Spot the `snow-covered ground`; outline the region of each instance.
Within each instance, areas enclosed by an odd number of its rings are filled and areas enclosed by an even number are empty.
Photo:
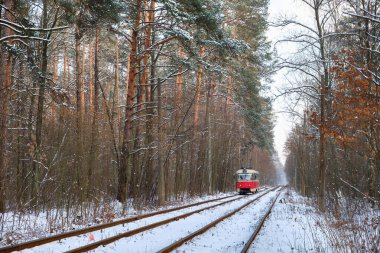
[[[91,217],[74,222],[77,212],[74,210],[67,214],[66,210],[50,210],[46,212],[39,212],[38,214],[25,212],[19,213],[8,212],[4,214],[0,214],[0,248],[10,244],[8,243],[17,244],[26,241],[49,236],[65,232],[90,226],[97,225],[98,222],[93,222],[94,220],[102,222],[107,222],[98,215],[102,215],[99,212],[97,217]],[[123,206],[119,203],[107,203],[104,209],[109,209],[109,213],[114,221],[157,211],[165,210],[177,207],[223,197],[233,195],[234,193],[228,192],[230,193],[221,193],[199,197],[186,198],[182,200],[174,200],[159,208],[144,207],[138,211],[129,203],[126,205],[128,206],[123,215]]]
[[[189,243],[178,248],[179,253],[180,252],[242,252],[241,251],[259,223],[261,219],[265,214],[276,195],[276,191],[269,194],[243,209],[236,214],[222,222],[205,233],[196,237]]]
[[[286,190],[281,194],[268,219],[265,223],[249,252],[282,252],[286,253],[293,252],[336,252],[330,244],[329,235],[328,231],[332,231],[327,225],[324,217],[316,211],[314,207],[307,205],[307,201],[292,190]]]
[[[335,248],[340,233],[327,224],[326,218],[310,205],[306,199],[289,189],[285,189],[281,193],[271,213],[249,251],[257,253],[298,252],[345,252],[340,248]],[[100,247],[90,252],[155,252],[188,235],[239,206],[260,196],[263,192],[245,197],[233,202],[216,207],[190,216],[130,237],[121,239],[103,247]],[[271,192],[261,198],[211,229],[178,248],[175,252],[240,252],[249,238],[268,209],[277,192]],[[101,231],[72,238],[30,249],[22,252],[61,252],[123,232],[127,231],[166,219],[173,216],[216,204],[212,203],[176,211],[172,213],[159,215],[129,223],[123,226],[118,226]],[[190,202],[199,202],[205,200],[205,198],[198,198]],[[221,197],[217,195],[210,198]]]
[[[168,213],[157,215],[143,219],[128,223],[124,225],[120,225],[99,231],[95,231],[91,233],[76,237],[72,237],[62,240],[59,242],[54,242],[37,247],[31,250],[25,250],[22,252],[56,252],[61,249],[65,250],[69,250],[91,243],[90,236],[93,237],[94,241],[99,240],[116,235],[117,234],[129,231],[148,225],[168,219],[172,217],[187,213],[203,208],[223,202],[228,200],[221,200],[221,201],[210,203],[200,205]],[[121,248],[117,246],[117,252],[125,252],[121,249],[126,249],[123,245],[123,242],[128,239],[130,241],[142,241],[141,238],[144,238],[145,244],[150,244],[151,242],[146,236],[150,231],[149,232],[141,233],[131,237],[117,241],[115,245],[122,245]],[[127,249],[133,249],[129,252],[146,252],[144,249],[145,245],[139,244],[136,247],[127,247]],[[112,245],[99,249],[103,252],[110,252],[113,248],[113,243]],[[247,201],[244,197],[243,199],[226,205],[235,206],[242,202]],[[190,217],[196,217],[194,223],[197,223],[200,219],[196,214]],[[156,234],[155,237],[161,237],[162,235]],[[178,222],[182,222],[187,219],[176,221]],[[223,208],[219,208],[221,212],[225,209]],[[167,229],[167,226],[163,227]],[[152,250],[147,252],[153,252]]]
[[[243,204],[248,202],[262,194],[262,193],[250,196],[241,200],[198,213],[187,218],[176,221],[161,227],[156,228],[142,234],[140,234],[120,240],[118,242],[103,248],[99,248],[94,252],[121,252],[125,250],[132,252],[156,252],[206,225],[237,208]],[[207,233],[201,236],[205,240],[212,243],[217,247],[198,247],[195,245],[190,245],[189,247],[185,247],[185,252],[210,252],[215,249],[215,252],[223,252],[224,246],[229,246],[225,244],[223,246],[223,240],[220,236],[224,234],[225,230],[220,233]],[[271,196],[273,197],[275,193],[271,192],[262,199],[269,201]],[[228,227],[232,224],[229,218],[230,221],[220,226],[220,227],[224,228]],[[260,202],[259,206],[263,206],[267,202]],[[233,238],[231,235],[225,234],[226,237]],[[233,253],[237,251],[229,251]],[[181,252],[181,247],[178,251]]]

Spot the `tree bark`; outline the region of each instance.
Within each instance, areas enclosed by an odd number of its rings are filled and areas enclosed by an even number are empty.
[[[99,75],[99,47],[100,31],[100,27],[97,25],[96,29],[94,51],[94,66],[93,70],[94,74],[94,87],[93,89],[94,95],[92,99],[93,103],[92,108],[92,121],[91,140],[89,160],[89,165],[87,177],[87,196],[92,193],[93,186],[92,185],[94,181],[93,176],[96,166],[96,155],[98,152],[98,135],[99,105],[99,88],[100,84]],[[90,65],[91,70],[92,65]]]
[[[127,179],[127,175],[129,159],[129,148],[128,146],[131,134],[132,127],[131,120],[132,122],[133,106],[133,101],[135,94],[135,87],[137,71],[138,63],[139,63],[137,54],[140,18],[141,16],[142,0],[136,0],[136,10],[135,14],[134,27],[132,32],[131,41],[130,53],[129,60],[130,67],[128,73],[128,91],[126,105],[125,117],[125,121],[123,133],[123,137],[119,168],[118,171],[118,181],[117,198],[120,202],[125,203],[126,199]]]
[[[213,184],[212,180],[213,176],[212,161],[212,141],[211,120],[211,114],[212,102],[214,86],[214,81],[210,79],[209,84],[207,97],[206,106],[206,115],[207,135],[207,164],[206,168],[208,181],[208,193],[211,194],[213,193]]]
[[[323,212],[325,211],[325,194],[326,180],[326,176],[325,145],[325,134],[326,130],[325,121],[325,92],[326,88],[323,86],[321,87],[320,106],[320,120],[321,122],[319,128],[320,133],[319,140],[319,186],[318,203],[320,211]]]
[[[41,61],[41,72],[39,78],[39,93],[37,107],[36,133],[35,135],[36,147],[33,159],[33,176],[32,193],[34,198],[38,198],[39,192],[39,168],[42,138],[43,117],[44,109],[45,94],[46,82],[47,68],[48,58],[47,54],[48,44],[47,40],[42,42]],[[48,10],[47,1],[45,0],[43,2],[43,18],[42,22],[43,24],[43,28],[46,29],[48,20],[47,19],[47,14]]]
[[[325,199],[326,179],[326,170],[327,168],[325,147],[326,141],[326,135],[327,125],[326,114],[327,96],[329,93],[329,68],[327,65],[328,60],[326,56],[325,50],[325,42],[323,24],[320,19],[320,10],[322,7],[322,1],[318,0],[319,1],[314,1],[314,16],[316,23],[317,29],[317,33],[319,45],[320,60],[322,63],[322,71],[319,84],[320,88],[320,121],[319,130],[320,134],[319,139],[319,183],[318,204],[320,211],[324,213],[326,205]]]
[[[203,66],[203,65],[201,62],[198,68],[196,79],[196,99],[195,103],[194,122],[194,132],[196,132],[198,127],[198,122],[200,106],[201,84],[202,85]],[[203,59],[205,48],[203,47],[201,47],[200,52],[200,58]]]
[[[4,213],[6,209],[5,200],[6,200],[5,191],[5,180],[7,171],[6,160],[7,127],[8,115],[8,105],[10,97],[11,77],[11,73],[12,59],[10,53],[5,49],[1,46],[0,63],[1,61],[0,76],[0,141],[0,213]],[[6,8],[10,10],[14,10],[15,0],[4,0],[3,3]],[[3,27],[1,30],[1,38],[9,35],[12,33],[10,29]],[[4,18],[5,20],[12,21],[12,15],[7,11],[5,11]]]
[[[94,66],[94,51],[97,49],[94,49],[94,42],[93,38],[90,38],[89,43],[89,65],[88,80],[89,78],[88,85],[88,110],[90,113],[90,115],[93,111],[93,107],[94,85],[94,80],[93,82],[94,76],[93,78],[95,70],[94,72],[95,66],[94,68],[91,66]]]
[[[162,158],[163,154],[162,149],[162,125],[161,121],[162,117],[162,101],[161,94],[162,96],[161,87],[161,81],[159,78],[157,84],[158,101],[157,106],[158,106],[157,113],[158,139],[158,164],[159,176],[158,189],[158,193],[159,205],[164,205],[166,196],[165,193],[166,189],[165,188],[165,169],[162,162]]]
[[[131,180],[130,193],[133,198],[138,196],[141,190],[142,185],[140,179],[145,172],[141,171],[142,167],[140,161],[140,150],[143,144],[143,128],[144,124],[142,122],[143,116],[146,115],[145,106],[147,99],[147,90],[149,85],[148,81],[149,71],[148,65],[149,63],[151,40],[152,23],[154,22],[154,14],[155,2],[154,0],[150,1],[150,6],[148,5],[149,1],[145,0],[144,2],[145,9],[147,10],[144,15],[144,21],[147,26],[144,30],[144,50],[142,62],[142,66],[140,83],[137,98],[137,103],[136,122],[135,135],[133,147],[134,152],[132,156],[131,171]]]
[[[84,111],[82,97],[82,88],[81,75],[82,77],[81,55],[80,46],[83,33],[82,28],[80,25],[80,17],[78,17],[75,26],[75,73],[76,95],[76,144],[75,165],[74,167],[75,171],[76,185],[80,198],[80,203],[83,204],[83,193],[81,176],[81,172],[83,168],[83,152],[84,154],[83,145],[83,121]],[[82,214],[82,205],[81,207],[81,216]]]
[[[230,115],[230,108],[232,101],[232,77],[228,76],[230,77],[227,77],[227,88],[226,105],[226,116],[228,122]]]
[[[203,64],[200,62],[196,76],[195,104],[193,124],[193,139],[191,143],[191,147],[190,149],[191,153],[190,162],[190,189],[192,193],[194,193],[201,188],[196,186],[195,182],[199,182],[199,176],[200,172],[198,167],[200,166],[201,160],[199,157],[195,158],[195,154],[202,155],[200,148],[202,147],[196,145],[195,140],[196,140],[199,122],[200,101],[201,97],[201,91],[203,72]],[[203,60],[205,49],[206,48],[202,47],[200,49],[199,57]],[[195,167],[194,164],[194,160],[196,160]]]
[[[77,105],[76,103],[78,118],[77,124],[78,130],[81,126],[83,121],[83,97],[82,76],[83,72],[82,74],[81,53],[80,46],[83,35],[82,29],[79,24],[79,20],[75,27],[75,69],[76,95],[76,99]]]
[[[178,132],[182,131],[181,130],[180,124],[180,114],[181,106],[183,102],[182,94],[183,86],[183,73],[182,75],[183,68],[181,64],[178,68],[178,73],[180,73],[176,76],[175,97],[175,123],[174,125],[176,129],[173,129],[173,131],[177,131],[178,126]],[[177,198],[184,184],[183,179],[183,173],[182,158],[183,148],[176,150],[175,173],[174,188],[174,192]],[[180,45],[178,54],[180,59],[184,59],[184,53],[183,49]],[[180,147],[182,138],[175,136],[176,140],[176,147]]]
[[[116,43],[115,50],[115,58],[116,56],[115,65],[115,80],[114,89],[113,106],[113,110],[112,108],[113,114],[113,120],[116,121],[116,129],[120,129],[120,124],[121,120],[120,111],[119,91],[119,41],[118,38]]]
[[[151,189],[154,182],[154,177],[155,173],[154,166],[154,157],[153,146],[155,142],[154,138],[153,127],[153,122],[154,116],[153,118],[154,111],[153,107],[155,100],[155,89],[154,91],[156,70],[155,65],[156,61],[155,52],[152,50],[150,58],[150,77],[149,86],[146,90],[146,98],[149,102],[147,110],[146,129],[146,145],[148,148],[147,155],[146,172],[145,189]],[[156,195],[155,191],[150,190],[147,194],[147,198],[152,201]],[[154,43],[155,38],[155,34],[153,31],[152,36],[152,43]]]
[[[82,114],[82,118],[84,117],[85,105],[84,86],[85,88],[85,67],[86,49],[86,33],[83,33],[82,40],[82,55],[81,75],[81,79],[80,86],[81,84],[80,91],[80,97]]]
[[[63,63],[64,61],[63,70],[63,87],[64,89],[68,89],[68,83],[67,78],[68,72],[67,74],[68,70],[68,61],[67,46],[65,41],[64,43],[64,58]]]

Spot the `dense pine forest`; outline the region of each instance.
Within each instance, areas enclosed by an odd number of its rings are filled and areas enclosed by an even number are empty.
[[[56,215],[87,217],[104,211],[108,205],[116,200],[123,204],[125,211],[131,204],[135,207],[163,204],[168,201],[195,195],[234,190],[234,172],[241,166],[260,167],[262,184],[274,183],[276,179],[273,160],[273,123],[270,100],[264,94],[265,86],[262,81],[269,77],[270,65],[270,46],[265,37],[267,8],[267,1],[164,1],[144,0],[122,1],[67,1],[63,0],[23,1],[6,0],[0,2],[1,12],[0,24],[1,36],[0,103],[0,211],[33,212],[56,210]]]

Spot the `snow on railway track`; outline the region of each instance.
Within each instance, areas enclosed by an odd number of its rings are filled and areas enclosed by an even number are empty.
[[[194,252],[247,252],[247,251],[264,223],[277,199],[281,190],[270,192],[237,212],[232,216],[222,221],[209,229],[205,232],[195,237],[190,241],[180,247],[176,248],[176,252],[187,252],[185,253]],[[167,252],[169,251],[163,250],[159,252]]]
[[[99,247],[95,249],[95,252],[156,252],[165,248],[169,245],[181,239],[198,230],[221,217],[242,206],[268,193],[267,191],[254,195],[248,195],[247,198],[243,198],[237,201],[231,202],[225,205],[194,214],[188,217],[150,230],[130,237],[121,239],[116,242],[103,247]],[[269,196],[271,196],[273,192],[269,191]],[[205,250],[204,252],[209,252],[209,250]]]
[[[42,245],[44,246],[33,249],[39,252],[44,252],[43,248],[47,247],[51,249],[55,249],[54,244],[59,244],[60,248],[65,244],[71,245],[72,241],[71,238],[77,238],[73,240],[77,240],[82,237],[86,237],[89,233],[94,232],[92,235],[96,234],[96,231],[100,231],[102,234],[106,229],[111,228],[111,229],[118,228],[119,225],[124,226],[125,224],[152,217],[160,218],[160,215],[170,213],[175,214],[177,210],[179,213],[189,211],[199,208],[203,208],[214,204],[214,202],[222,202],[239,198],[242,198],[237,195],[231,195],[214,199],[210,199],[203,201],[186,205],[180,206],[145,214],[140,215],[107,223],[71,231],[51,236],[28,241],[14,245],[10,245],[5,247],[0,247],[0,252],[4,253],[18,251]],[[30,252],[28,250],[24,252]]]
[[[54,241],[28,249],[25,249],[19,252],[84,252],[92,249],[96,252],[156,252],[166,247],[176,241],[187,236],[202,227],[236,209],[255,201],[254,207],[247,207],[245,211],[236,211],[237,213],[246,212],[253,209],[257,211],[260,206],[268,207],[269,202],[272,198],[274,193],[272,188],[254,195],[243,196],[231,196],[210,201],[167,210],[168,212],[162,211],[133,218],[127,222],[115,222],[113,226],[109,225],[99,226],[90,229],[88,233],[81,231],[58,241]],[[227,248],[234,252],[234,242],[222,241],[228,244]],[[194,252],[204,251],[209,252],[210,248],[202,248],[196,247]],[[4,249],[9,250],[3,252],[9,252],[13,248],[8,247],[6,248],[0,248],[0,253]],[[233,227],[233,224],[222,226]],[[228,230],[226,234],[231,234]],[[231,217],[229,220],[236,219]],[[91,236],[94,240],[90,241]]]
[[[20,252],[60,252],[65,251],[62,249],[68,250],[89,244],[92,241],[89,241],[90,235],[97,241],[110,236],[142,227],[152,223],[161,221],[169,218],[212,206],[221,204],[242,198],[241,196],[235,195],[210,200],[174,208],[146,214],[96,226],[69,232],[63,234],[59,234],[49,237],[26,242],[16,245],[12,245],[0,248],[0,252],[13,252],[17,250]]]

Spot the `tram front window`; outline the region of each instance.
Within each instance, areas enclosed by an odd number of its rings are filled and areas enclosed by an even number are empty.
[[[239,174],[239,178],[238,176],[239,181],[246,181],[251,180],[251,174]]]

